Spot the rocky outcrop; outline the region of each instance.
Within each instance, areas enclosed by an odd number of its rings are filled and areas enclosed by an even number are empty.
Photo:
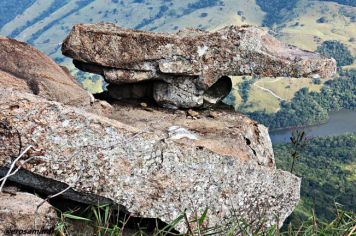
[[[48,58],[26,44],[4,38],[0,38],[0,54],[8,57],[6,61],[0,62],[0,177],[4,176],[13,160],[28,146],[33,146],[22,158],[21,170],[7,180],[45,195],[55,194],[70,186],[71,188],[61,194],[62,198],[86,204],[113,203],[132,217],[157,218],[168,224],[186,210],[189,221],[209,208],[207,226],[215,226],[237,214],[254,228],[256,219],[265,220],[267,226],[274,224],[281,225],[299,201],[300,179],[292,174],[276,169],[272,147],[267,128],[240,114],[222,108],[194,111],[168,110],[145,103],[127,102],[116,102],[112,105],[99,101],[95,101],[64,71]],[[181,32],[176,35],[154,34],[118,29],[111,25],[104,24],[93,27],[92,31],[83,31],[89,36],[74,37],[76,32],[83,32],[74,30],[64,45],[64,52],[73,56],[78,67],[86,70],[105,75],[107,81],[111,80],[108,93],[112,97],[126,98],[152,96],[160,103],[173,107],[193,107],[220,101],[231,88],[231,83],[224,70],[232,70],[227,63],[228,57],[238,51],[242,59],[233,62],[247,63],[248,52],[253,55],[254,50],[246,51],[242,50],[244,31],[264,32],[254,28],[241,28],[231,27],[215,33],[209,33],[197,31]],[[329,73],[334,60],[321,59],[313,54],[307,55],[305,63],[324,63],[318,73]],[[154,41],[157,47],[147,48],[147,55],[140,51],[133,56],[141,41],[141,46]],[[183,220],[176,228],[182,232],[187,229]],[[122,54],[122,60],[114,53],[123,53],[125,41],[128,55]],[[223,53],[218,43],[225,43],[228,50]],[[308,73],[307,68],[297,67],[301,74]],[[236,51],[226,38],[235,40]],[[258,66],[266,66],[262,60],[256,62]],[[105,116],[101,116],[97,110],[105,110]],[[103,40],[107,43],[105,48],[103,44],[94,45]],[[270,73],[280,73],[272,66]],[[206,69],[204,63],[218,71]],[[221,70],[212,60],[221,63]],[[81,45],[71,42],[79,39]],[[278,59],[277,65],[287,58]],[[122,44],[117,44],[114,40],[122,40]],[[285,73],[298,72],[286,69]],[[265,58],[276,59],[263,54]],[[26,164],[22,161],[31,158]],[[97,62],[90,61],[92,56]],[[179,44],[182,39],[186,44]]]
[[[47,203],[42,204],[37,210],[37,206],[41,204],[43,200],[36,196],[28,193],[16,192],[11,194],[7,193],[0,193],[0,234],[3,235],[53,235],[55,225],[57,221],[57,216],[55,211],[53,207]]]
[[[31,145],[35,148],[26,155],[34,158],[23,167],[34,176],[39,176],[72,186],[75,191],[65,196],[74,198],[75,192],[89,195],[105,197],[125,207],[132,216],[157,218],[169,223],[187,208],[188,218],[193,219],[196,213],[201,214],[209,207],[208,226],[213,226],[230,217],[235,211],[244,219],[252,224],[257,219],[265,219],[268,224],[281,224],[292,211],[299,199],[300,179],[289,173],[275,169],[271,143],[265,127],[241,115],[227,111],[220,111],[213,115],[203,112],[186,116],[184,112],[159,109],[151,110],[129,105],[117,105],[111,115],[111,119],[96,115],[33,95],[8,89],[0,89],[0,116],[2,120],[2,136],[0,148],[0,166],[5,167],[11,163],[11,157],[18,155],[19,149]],[[36,181],[30,177],[24,178],[21,174],[13,176],[10,180],[36,189]],[[48,181],[48,186],[41,184],[38,188],[53,189],[52,182]],[[181,222],[177,229],[184,231],[186,226]]]
[[[70,74],[68,70],[59,66],[51,59],[36,49],[25,43],[20,42],[13,39],[2,37],[0,35],[0,57],[2,58],[0,61],[0,87],[12,87],[25,92],[30,92],[50,100],[57,101],[66,104],[84,106],[90,105],[92,98],[92,96],[80,86]]]
[[[158,103],[171,107],[198,107],[206,103],[215,103],[219,101],[231,91],[231,81],[225,76],[236,75],[249,75],[299,77],[330,77],[336,72],[336,63],[334,59],[325,58],[318,54],[301,50],[295,47],[284,44],[268,34],[265,30],[250,26],[229,26],[215,32],[208,32],[197,30],[184,30],[175,34],[153,33],[127,29],[107,23],[81,24],[74,26],[70,34],[61,46],[63,54],[74,59],[74,63],[79,69],[103,75],[106,81],[110,84],[109,88],[115,98],[122,98],[129,95],[119,88],[123,86],[137,96],[145,96],[149,93]],[[143,81],[151,81],[149,86]]]

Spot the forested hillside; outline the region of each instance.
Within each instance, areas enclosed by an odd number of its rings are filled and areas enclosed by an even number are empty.
[[[299,221],[304,220],[312,214],[312,209],[315,209],[316,215],[321,219],[325,220],[335,217],[336,210],[336,206],[356,212],[356,164],[355,160],[356,152],[356,134],[346,134],[341,136],[321,138],[316,138],[307,141],[307,144],[296,163],[294,173],[302,178],[302,183],[301,192],[302,200],[299,205],[290,218],[297,226]],[[279,168],[289,171],[291,170],[292,157],[290,156],[291,148],[291,144],[279,144],[274,147],[276,161]]]
[[[328,117],[328,112],[339,110],[343,108],[350,109],[356,109],[356,70],[352,70],[348,71],[340,71],[340,76],[336,79],[327,81],[321,89],[320,92],[313,92],[308,90],[308,88],[303,88],[297,92],[290,102],[281,102],[281,109],[275,113],[268,114],[265,112],[253,112],[247,113],[250,117],[271,128],[272,129],[278,128],[311,125],[319,124],[327,121]]]
[[[282,23],[288,16],[293,15],[293,10],[298,2],[298,0],[282,1],[284,0],[272,0],[268,1],[264,0],[256,0],[256,3],[260,6],[263,11],[267,13],[267,14],[263,22],[265,26],[271,26],[274,24]]]

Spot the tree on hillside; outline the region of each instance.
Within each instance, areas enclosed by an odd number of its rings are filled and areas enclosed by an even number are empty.
[[[338,41],[334,40],[329,40],[331,41],[325,41],[318,47],[316,51],[323,55],[327,57],[332,57],[336,59],[338,67],[349,65],[353,63],[354,59],[349,50],[345,45]]]
[[[287,1],[283,0],[256,0],[256,2],[263,11],[266,12],[266,16],[264,20],[263,21],[263,25],[272,27],[275,23],[277,24],[282,22],[284,18],[288,15],[293,14],[293,10],[296,5],[298,1],[299,0],[291,0]]]

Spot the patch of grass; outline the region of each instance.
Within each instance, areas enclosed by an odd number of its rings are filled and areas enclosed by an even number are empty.
[[[281,235],[292,236],[311,236],[344,235],[353,235],[356,231],[356,219],[355,213],[345,211],[338,209],[337,212],[337,216],[332,221],[326,222],[319,221],[316,217],[314,213],[312,215],[309,219],[303,222],[301,226],[297,227],[293,227],[293,225],[288,225],[288,231],[281,234]]]
[[[305,87],[309,87],[309,91],[320,92],[321,87],[322,89],[323,83],[323,82],[327,81],[323,79],[321,84],[315,84],[313,83],[313,79],[307,78],[263,78],[257,82],[258,85],[265,88],[269,89],[275,93],[276,94],[288,101],[289,101],[293,98],[295,93],[301,89]]]
[[[202,236],[207,235],[216,235],[233,236],[237,235],[248,236],[273,236],[277,235],[284,236],[304,236],[339,235],[353,235],[356,229],[356,217],[354,213],[345,211],[338,209],[336,218],[328,222],[319,221],[313,213],[309,218],[298,226],[292,225],[288,225],[287,230],[281,231],[276,225],[268,226],[264,219],[254,219],[254,223],[248,223],[238,214],[233,214],[229,220],[224,221],[221,225],[213,227],[207,227],[209,209],[208,208],[200,215],[193,217],[193,220],[189,220],[185,212],[180,215],[173,221],[162,228],[154,228],[154,232],[148,232],[143,229],[139,229],[129,235],[151,235],[155,236],[178,235]],[[69,230],[74,221],[86,224],[92,229],[94,229],[93,235],[108,235],[119,236],[124,235],[124,231],[126,222],[119,222],[114,214],[112,214],[113,210],[108,204],[101,206],[93,206],[89,207],[90,211],[86,213],[85,217],[76,215],[74,212],[59,212],[60,216],[60,220],[55,228],[57,234],[62,235],[70,235],[74,233]],[[180,224],[184,224],[187,229],[186,233],[180,234],[173,229]],[[82,231],[81,233],[86,234]]]
[[[239,92],[239,88],[246,80],[250,81],[253,78],[250,76],[232,76],[233,86],[233,96],[235,96],[235,100],[234,104],[235,110],[246,112],[262,111],[266,111],[268,113],[273,113],[279,109],[279,101],[269,93],[260,89],[256,87],[252,84],[249,89],[247,101],[244,102]]]
[[[246,112],[264,111],[267,113],[274,113],[278,111],[280,107],[280,103],[279,100],[268,92],[260,89],[254,86],[252,86],[250,90],[249,98],[245,106],[242,107],[243,111]]]
[[[126,216],[123,218],[118,214],[116,214],[115,208],[110,205],[107,204],[103,205],[95,205],[89,206],[83,211],[78,210],[74,210],[63,212],[58,210],[59,220],[54,230],[60,235],[71,235],[76,234],[106,236],[107,235],[122,235],[125,226],[128,220]]]

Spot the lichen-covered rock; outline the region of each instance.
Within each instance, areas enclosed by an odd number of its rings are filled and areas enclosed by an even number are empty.
[[[89,106],[91,101],[91,95],[80,86],[70,74],[68,70],[59,66],[50,58],[28,44],[4,37],[0,37],[0,87],[12,87],[25,92],[30,92],[50,100],[61,102],[65,104],[83,106]]]
[[[229,26],[215,32],[208,32],[197,30],[184,30],[174,34],[147,32],[127,29],[107,23],[99,23],[97,24],[79,24],[73,27],[71,32],[62,45],[63,54],[74,59],[75,64],[79,69],[103,75],[108,83],[119,84],[136,83],[148,80],[153,81],[159,80],[166,82],[164,87],[161,81],[158,86],[154,86],[155,97],[159,103],[182,107],[197,107],[202,105],[205,93],[218,81],[224,76],[237,75],[248,75],[302,77],[314,76],[329,77],[336,72],[336,63],[334,59],[326,58],[316,53],[301,50],[295,47],[284,44],[268,34],[265,30],[251,26]],[[190,84],[191,89],[182,89],[175,80],[180,80]],[[204,102],[214,102],[221,100],[214,97],[214,93],[210,93],[211,99]],[[228,94],[231,90],[224,90],[224,95]]]
[[[118,106],[112,116],[117,120],[101,117],[76,108],[45,100],[40,97],[7,89],[0,89],[0,117],[8,122],[8,127],[16,127],[21,137],[23,147],[31,144],[36,148],[27,154],[35,158],[23,167],[35,174],[71,185],[78,192],[93,194],[108,198],[125,207],[133,216],[153,218],[159,218],[165,222],[171,222],[186,208],[189,219],[193,218],[195,213],[200,214],[209,207],[208,226],[213,226],[220,223],[236,210],[243,219],[252,224],[258,219],[265,219],[268,224],[281,224],[292,211],[299,200],[300,179],[293,175],[275,168],[271,144],[266,128],[241,115],[221,111],[221,115],[213,119],[202,113],[200,120],[192,120],[165,110],[147,111],[138,107]],[[7,149],[17,152],[18,146],[14,147],[18,143],[10,141],[15,138],[11,135],[0,140],[0,166],[8,166],[11,162]],[[183,222],[177,228],[182,231],[186,228]]]
[[[53,235],[55,225],[57,221],[57,216],[55,211],[53,207],[49,204],[45,203],[36,211],[37,206],[44,200],[32,194],[20,192],[17,192],[13,194],[4,193],[0,193],[0,235],[36,235],[36,233],[43,235]]]

